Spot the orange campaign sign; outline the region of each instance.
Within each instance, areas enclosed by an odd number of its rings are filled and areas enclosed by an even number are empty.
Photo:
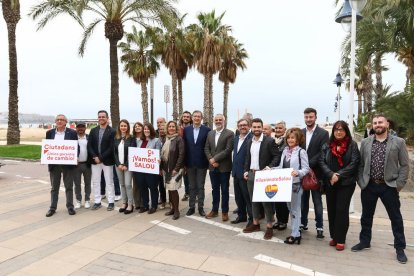
[[[159,174],[160,170],[159,166],[160,160],[159,156],[160,154],[158,149],[137,148],[133,147],[129,147],[128,152],[128,157],[129,171],[133,171],[154,174]]]
[[[78,141],[74,140],[62,140],[42,139],[41,160],[41,164],[48,164],[69,165],[76,165],[77,161]]]
[[[292,184],[292,178],[291,174],[292,170],[290,167],[285,169],[280,169],[257,171],[255,174],[255,178],[253,196],[253,202],[291,202]]]

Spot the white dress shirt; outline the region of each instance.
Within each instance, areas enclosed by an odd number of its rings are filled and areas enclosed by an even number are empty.
[[[55,132],[55,135],[54,140],[64,140],[66,128],[61,132],[59,132],[56,128]]]
[[[215,137],[215,146],[217,146],[218,141],[221,134],[223,130],[222,128],[220,131],[216,130]]]
[[[309,131],[307,127],[306,130],[306,150],[307,150],[311,139],[313,135],[314,131],[315,130],[317,125],[315,123],[315,126]]]
[[[259,160],[259,156],[261,143],[263,140],[263,135],[262,133],[260,137],[257,141],[255,135],[252,139],[252,143],[250,151],[251,157],[250,169],[253,170],[260,170]]]

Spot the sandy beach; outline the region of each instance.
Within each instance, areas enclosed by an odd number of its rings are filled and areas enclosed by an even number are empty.
[[[39,142],[45,137],[47,129],[37,128],[22,128],[20,129],[21,133],[21,141],[34,142]],[[6,141],[7,133],[7,129],[2,128],[1,130],[0,128],[0,141]]]

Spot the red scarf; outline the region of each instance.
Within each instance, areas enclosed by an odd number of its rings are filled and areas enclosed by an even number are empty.
[[[339,141],[335,139],[334,139],[330,145],[330,149],[332,154],[337,157],[338,162],[341,168],[342,166],[343,168],[343,162],[342,158],[345,153],[346,153],[347,149],[350,139],[350,137],[345,137],[343,140]]]

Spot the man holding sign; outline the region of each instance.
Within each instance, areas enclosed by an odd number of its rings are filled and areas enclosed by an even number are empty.
[[[46,217],[50,217],[54,215],[56,211],[57,207],[58,199],[59,195],[60,183],[62,176],[65,188],[66,198],[66,206],[68,210],[69,215],[75,215],[76,213],[74,209],[73,200],[73,174],[75,165],[48,164],[48,169],[50,174],[51,186],[51,205],[47,213],[46,212]],[[60,114],[55,117],[56,128],[50,130],[46,132],[46,139],[53,140],[78,140],[77,133],[73,129],[66,128],[67,120],[65,115]]]
[[[262,132],[263,128],[263,123],[261,119],[257,118],[252,120],[252,128],[253,138],[247,142],[247,151],[246,160],[244,168],[244,177],[247,181],[247,185],[251,199],[253,198],[253,194],[255,175],[256,171],[277,166],[280,162],[281,155],[276,146],[274,140],[270,137],[264,136]],[[263,204],[263,206],[267,223],[267,229],[264,236],[264,239],[271,239],[273,235],[272,223],[274,222],[272,202],[252,202],[253,216],[253,224],[248,225],[243,231],[245,233],[249,233],[257,231],[260,231],[259,216],[260,218],[260,205]]]

